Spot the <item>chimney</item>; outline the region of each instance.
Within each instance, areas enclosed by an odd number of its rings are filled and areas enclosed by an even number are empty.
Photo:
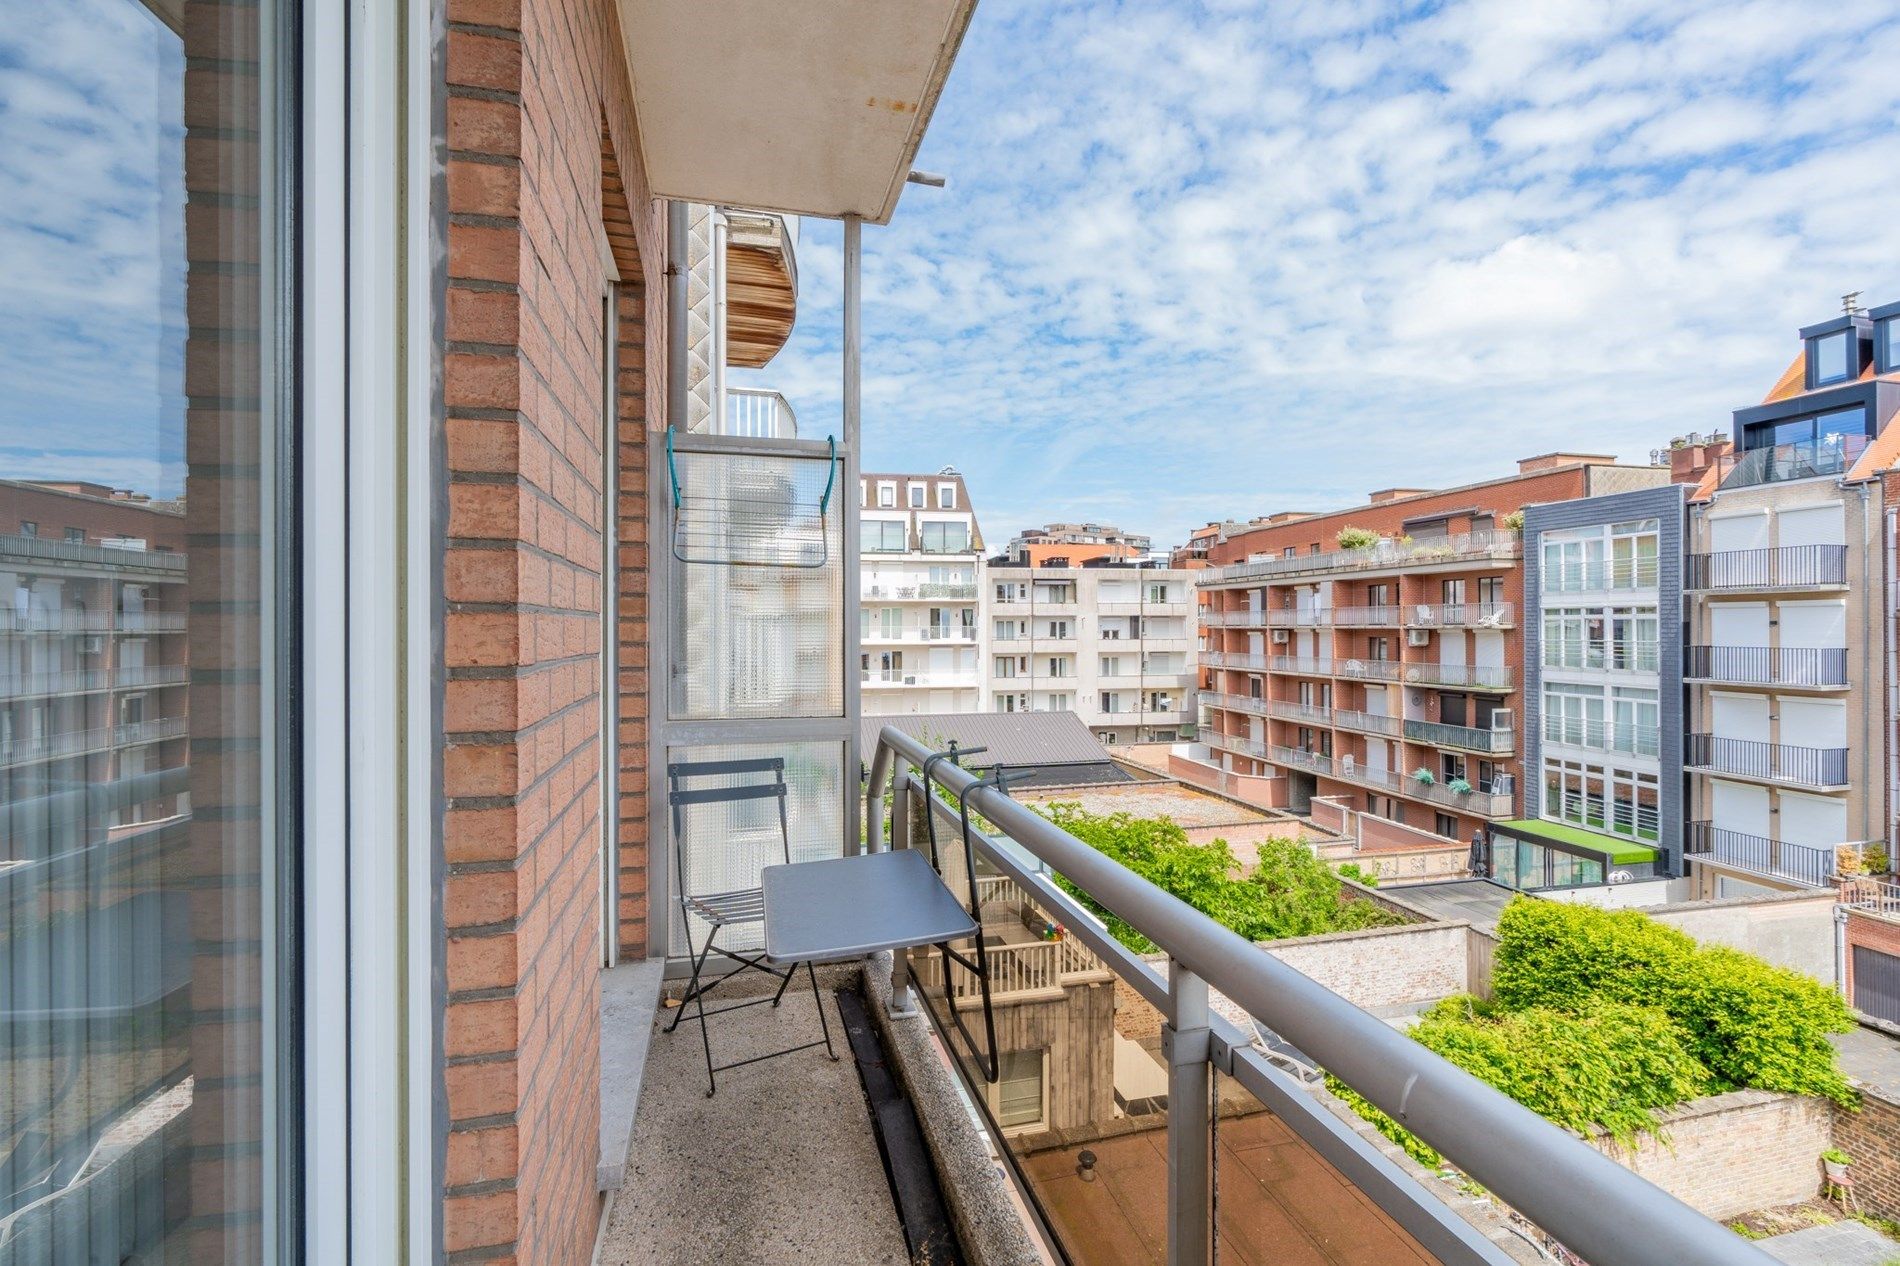
[[[1528,475],[1567,466],[1582,465],[1588,466],[1615,464],[1615,455],[1592,454],[1569,452],[1554,452],[1518,460],[1518,471],[1520,475]]]

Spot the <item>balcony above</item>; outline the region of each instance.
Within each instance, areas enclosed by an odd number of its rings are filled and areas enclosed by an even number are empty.
[[[1446,724],[1424,720],[1406,719],[1403,724],[1403,737],[1409,742],[1488,755],[1506,755],[1515,750],[1515,731],[1509,728],[1488,728]]]
[[[1694,732],[1686,737],[1685,767],[1696,772],[1776,785],[1823,791],[1845,791],[1848,787],[1848,749],[1807,747],[1734,738]]]
[[[1396,678],[1407,684],[1450,687],[1476,691],[1509,691],[1514,689],[1514,674],[1510,667],[1426,662],[1403,662]]]
[[[648,182],[655,196],[683,201],[833,218],[854,215],[879,224],[889,222],[973,10],[975,0],[923,0],[898,6],[874,0],[848,0],[816,7],[755,0],[709,5],[692,0],[620,0],[619,9]]]
[[[1688,558],[1685,585],[1689,589],[1726,593],[1754,593],[1799,590],[1838,590],[1846,587],[1846,545],[1808,545],[1692,554]]]
[[[781,350],[793,330],[797,310],[796,221],[772,212],[733,210],[726,213],[729,227],[726,252],[727,320],[727,364],[749,368],[762,368]]]
[[[728,387],[726,391],[727,407],[723,433],[730,436],[775,439],[794,439],[798,436],[796,415],[788,400],[776,390]]]
[[[1261,559],[1210,569],[1196,578],[1202,589],[1257,587],[1264,582],[1283,578],[1340,574],[1392,573],[1443,570],[1449,567],[1514,566],[1522,548],[1519,533],[1507,530],[1494,530],[1404,542],[1387,539],[1365,549],[1341,550],[1287,557]]]
[[[1846,648],[1819,648],[1697,645],[1686,648],[1685,678],[1695,682],[1808,690],[1842,690],[1848,685]]]
[[[1719,827],[1707,821],[1689,822],[1685,835],[1685,855],[1766,877],[1801,885],[1819,887],[1828,884],[1838,868],[1835,847],[1821,847],[1797,844]]]
[[[1823,439],[1751,449],[1724,459],[1725,473],[1720,486],[1723,492],[1771,483],[1840,476],[1850,470],[1870,443],[1865,435],[1829,435]]]

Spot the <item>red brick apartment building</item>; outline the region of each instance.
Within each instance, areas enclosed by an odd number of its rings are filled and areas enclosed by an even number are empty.
[[[1509,478],[1442,490],[1386,489],[1352,509],[1316,514],[1291,512],[1253,521],[1206,547],[1208,569],[1198,582],[1205,647],[1202,657],[1205,759],[1226,771],[1263,778],[1273,804],[1306,813],[1321,798],[1443,840],[1467,842],[1489,822],[1517,817],[1522,781],[1517,738],[1523,672],[1521,544],[1511,516],[1527,504],[1568,500],[1668,483],[1668,468],[1617,465],[1609,456],[1557,453],[1522,460]]]

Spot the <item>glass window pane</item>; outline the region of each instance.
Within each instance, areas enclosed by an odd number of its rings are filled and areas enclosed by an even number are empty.
[[[283,340],[274,315],[294,297],[277,245],[287,226],[272,195],[288,156],[274,144],[280,111],[261,94],[291,88],[294,62],[273,52],[288,9],[270,1],[242,7],[107,0],[0,0],[0,438],[0,996],[0,1261],[255,1263],[271,1229],[292,1226],[294,1131],[278,1070],[295,1057],[281,999],[296,997],[275,912],[293,902],[294,839],[283,827],[279,695],[295,661],[273,632],[296,621],[278,590],[272,561],[288,553],[288,503],[268,477],[285,453],[287,375],[269,354]]]
[[[1848,359],[1850,331],[1842,331],[1837,333],[1811,340],[1811,353],[1813,360],[1813,377],[1816,384],[1836,381],[1847,377],[1849,370]]]

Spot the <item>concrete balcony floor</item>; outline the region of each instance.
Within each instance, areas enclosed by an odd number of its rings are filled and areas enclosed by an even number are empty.
[[[822,1046],[718,1074],[718,1092],[708,1100],[700,1031],[690,1010],[674,1033],[653,1033],[624,1181],[603,1233],[598,1260],[604,1266],[700,1266],[710,1262],[764,1262],[818,1266],[905,1266],[910,1260],[833,990],[856,968],[819,973],[819,984],[837,1062],[829,1060]],[[715,1063],[726,1063],[821,1037],[811,990],[801,973],[777,1009],[765,1004],[709,1018]],[[752,992],[770,983],[765,976],[748,972]],[[654,1023],[662,1027],[675,1012],[662,1008]],[[724,987],[708,1000],[718,1006]]]

